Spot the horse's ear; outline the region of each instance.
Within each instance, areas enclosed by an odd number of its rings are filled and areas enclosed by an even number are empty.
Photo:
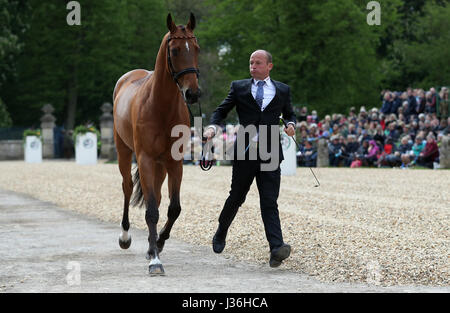
[[[167,27],[171,33],[175,32],[177,28],[175,24],[172,19],[170,12],[167,17]]]
[[[189,30],[193,31],[195,29],[196,23],[195,17],[193,13],[191,11],[189,21],[187,25],[186,26]]]

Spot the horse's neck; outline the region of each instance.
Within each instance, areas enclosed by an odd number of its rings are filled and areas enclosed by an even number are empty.
[[[163,106],[167,109],[170,109],[170,106],[174,106],[178,104],[179,97],[181,96],[178,88],[167,68],[167,50],[166,41],[164,40],[161,46],[156,59],[155,66],[152,79],[147,82],[147,86],[144,88],[149,88],[152,98],[157,99],[157,104]]]

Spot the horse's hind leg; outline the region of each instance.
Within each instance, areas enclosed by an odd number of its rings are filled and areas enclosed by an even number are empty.
[[[130,200],[133,190],[133,185],[131,171],[132,155],[132,151],[122,140],[115,131],[115,141],[117,149],[118,161],[119,169],[123,179],[122,182],[122,187],[124,195],[124,202],[123,215],[121,223],[121,233],[119,237],[119,244],[122,249],[128,249],[131,244],[131,237],[128,233],[130,227],[129,218],[129,206]]]
[[[149,231],[149,235],[148,239],[149,243],[149,247],[146,258],[150,260],[149,269],[149,275],[164,275],[164,270],[161,262],[159,259],[159,252],[157,246],[157,225],[159,218],[159,206],[161,199],[161,187],[166,175],[165,169],[154,161],[145,156],[140,156],[138,159],[140,175],[140,179],[145,201],[147,206],[145,216]]]
[[[167,166],[168,178],[168,182],[170,202],[168,209],[168,219],[160,233],[157,243],[158,249],[160,253],[162,251],[166,240],[169,239],[171,230],[181,211],[180,200],[180,187],[182,179],[182,162],[173,162]]]

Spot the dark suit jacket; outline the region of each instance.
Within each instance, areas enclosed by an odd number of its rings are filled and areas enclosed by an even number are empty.
[[[236,108],[240,124],[245,127],[249,125],[254,125],[260,134],[259,130],[262,125],[267,126],[268,134],[266,139],[266,143],[268,148],[267,152],[271,153],[271,134],[270,125],[279,125],[281,113],[286,123],[293,122],[295,127],[296,119],[292,106],[291,101],[290,89],[288,85],[277,81],[271,80],[275,87],[276,91],[274,98],[262,112],[252,95],[251,90],[252,79],[245,79],[232,82],[228,96],[225,99],[216,109],[212,114],[210,122],[214,125],[220,125],[231,109]],[[277,136],[279,151],[279,161],[281,162],[284,158],[282,151],[280,140],[280,136]],[[247,146],[250,139],[246,136],[245,146]],[[235,160],[236,158],[237,149],[235,142]],[[258,140],[264,140],[261,135]],[[246,157],[248,160],[248,151]],[[261,146],[261,141],[258,144]]]

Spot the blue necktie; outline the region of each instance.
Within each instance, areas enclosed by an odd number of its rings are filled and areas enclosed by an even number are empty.
[[[255,99],[258,105],[259,105],[261,109],[262,107],[264,96],[264,92],[263,87],[265,83],[265,81],[258,81],[257,84],[258,88],[257,86],[256,96]]]

